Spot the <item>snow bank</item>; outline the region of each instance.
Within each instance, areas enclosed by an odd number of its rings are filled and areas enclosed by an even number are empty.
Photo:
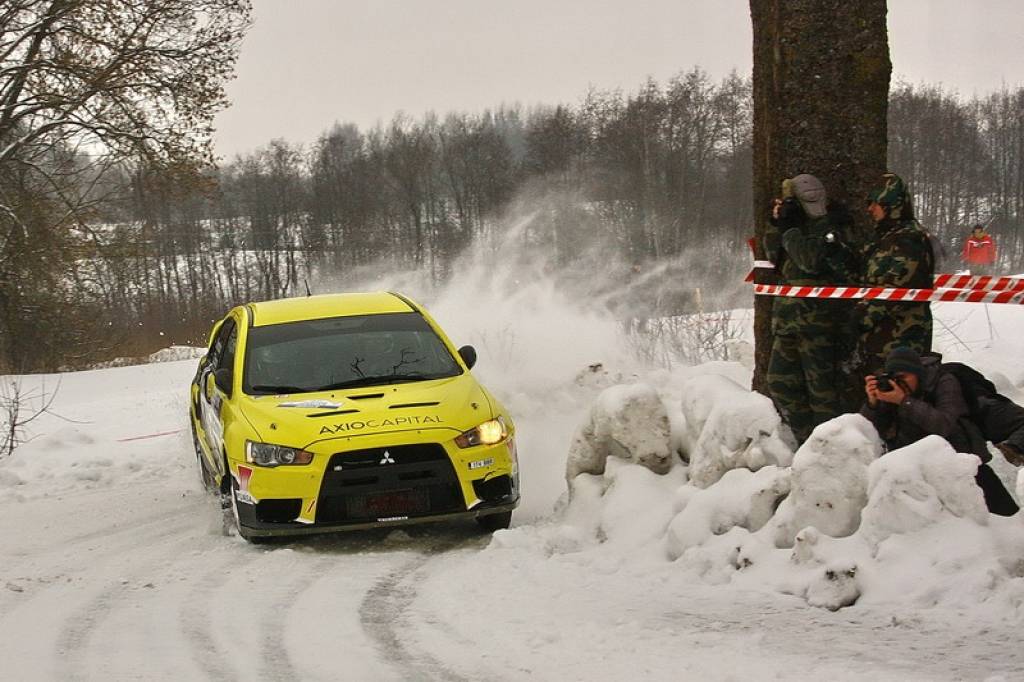
[[[121,357],[106,361],[93,364],[88,368],[93,370],[156,363],[175,362],[202,357],[206,352],[206,348],[187,346],[171,346],[159,350],[145,357]]]
[[[566,467],[573,494],[558,520],[539,528],[515,529],[495,536],[495,547],[534,547],[548,556],[569,552],[582,564],[589,555],[602,566],[639,557],[698,582],[772,591],[800,597],[813,606],[834,610],[857,604],[904,605],[927,608],[940,605],[977,612],[978,618],[990,618],[993,609],[1009,620],[1024,623],[1024,513],[1008,519],[989,515],[974,477],[979,461],[975,456],[956,453],[943,438],[933,437],[883,455],[883,446],[872,424],[857,414],[844,415],[818,426],[794,456],[785,444],[777,415],[768,399],[743,389],[735,364],[720,363],[675,373],[654,373],[647,382],[604,389],[581,428]],[[690,455],[689,467],[677,462],[663,475],[657,475],[667,443],[680,442]],[[664,409],[676,387],[682,419],[666,420]]]
[[[188,479],[198,481],[188,422],[187,390],[196,365],[194,360],[165,362],[118,368],[72,372],[60,375],[29,375],[18,378],[25,393],[54,398],[50,408],[24,428],[24,441],[12,456],[0,458],[0,501],[8,499],[20,502],[45,497],[53,497],[76,491],[122,488],[138,481],[167,479],[183,469],[189,471]]]

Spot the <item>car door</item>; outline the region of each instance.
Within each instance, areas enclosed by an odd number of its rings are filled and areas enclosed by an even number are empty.
[[[230,397],[216,385],[215,374],[218,369],[233,369],[238,336],[235,320],[231,316],[224,321],[212,346],[210,359],[203,371],[200,381],[200,399],[201,421],[211,455],[216,459],[223,450],[223,442],[224,426],[222,418],[222,410],[223,402]]]

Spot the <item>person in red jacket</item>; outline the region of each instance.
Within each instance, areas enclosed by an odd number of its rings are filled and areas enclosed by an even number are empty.
[[[994,240],[985,230],[984,226],[979,224],[974,226],[972,233],[966,238],[963,245],[962,257],[965,266],[973,275],[983,275],[990,274],[996,259],[996,252]]]

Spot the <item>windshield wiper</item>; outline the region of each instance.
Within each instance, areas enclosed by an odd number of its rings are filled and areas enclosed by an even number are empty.
[[[287,394],[312,392],[312,389],[286,385],[255,385],[251,387],[251,391],[268,394]]]
[[[319,388],[318,391],[334,390],[348,388],[366,386],[421,381],[439,378],[446,375],[404,374],[397,374],[393,375],[388,375],[361,377],[349,380],[333,383]]]

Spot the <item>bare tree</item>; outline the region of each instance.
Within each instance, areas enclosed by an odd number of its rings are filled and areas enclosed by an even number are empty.
[[[20,379],[0,384],[0,458],[10,456],[19,445],[25,442],[25,427],[38,418],[49,411],[58,391],[47,392],[45,385],[35,391],[24,392]]]

